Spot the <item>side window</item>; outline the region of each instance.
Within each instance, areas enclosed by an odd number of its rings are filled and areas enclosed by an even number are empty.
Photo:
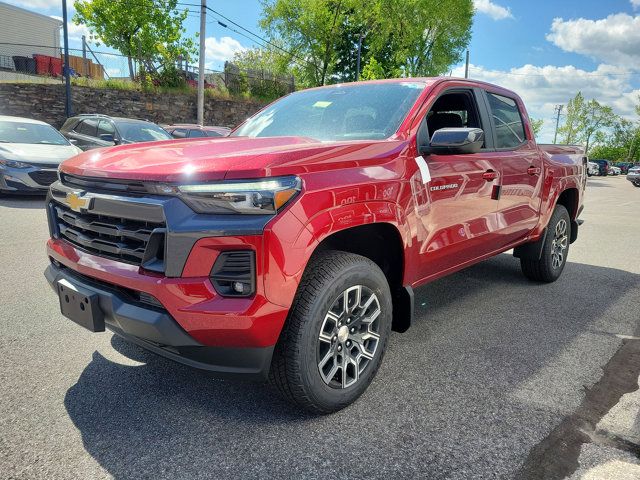
[[[107,120],[100,120],[98,127],[98,133],[97,131],[98,136],[105,134],[111,135],[115,137],[115,128],[111,121]]]
[[[524,143],[526,139],[524,127],[517,103],[513,99],[499,95],[487,92],[487,96],[496,128],[496,148],[514,148]]]
[[[190,129],[189,137],[191,138],[202,137],[206,137],[206,133],[200,130],[196,129],[192,129],[191,131]]]
[[[441,95],[435,102],[427,114],[426,119],[426,126],[428,130],[429,139],[436,130],[444,128],[482,128],[482,127],[475,99],[471,91],[456,91]]]
[[[206,135],[209,137],[221,137],[224,136],[220,133],[216,131],[206,131]]]
[[[76,132],[85,135],[89,136],[94,137],[96,136],[97,128],[97,121],[93,119],[86,119],[81,122],[75,129]]]
[[[185,138],[187,135],[188,131],[185,129],[174,129],[171,133],[171,135],[175,138]]]

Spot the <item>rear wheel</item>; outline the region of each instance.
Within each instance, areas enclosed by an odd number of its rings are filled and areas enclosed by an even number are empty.
[[[269,378],[285,398],[315,413],[329,413],[343,408],[355,401],[366,389],[373,379],[381,363],[391,329],[392,305],[390,290],[385,275],[375,263],[362,256],[338,251],[327,251],[314,256],[304,274],[288,319],[275,350]]]
[[[535,259],[521,258],[521,267],[525,276],[533,280],[548,283],[557,280],[560,276],[566,263],[570,243],[569,240],[571,236],[571,221],[568,213],[565,207],[561,205],[557,205],[553,213],[547,229],[547,234],[540,259]]]

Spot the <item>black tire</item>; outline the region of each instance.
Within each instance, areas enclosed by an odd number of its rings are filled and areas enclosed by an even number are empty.
[[[374,262],[362,256],[339,251],[326,251],[314,255],[304,273],[287,320],[275,349],[270,372],[270,380],[280,392],[284,398],[312,412],[323,414],[337,411],[354,402],[366,389],[373,379],[382,361],[390,335],[392,319],[392,299],[388,283],[384,274]],[[364,364],[363,368],[352,385],[346,386],[341,373],[333,372],[333,380],[325,380],[320,372],[321,348],[331,349],[331,370],[325,375],[330,376],[336,365],[340,365],[341,358],[352,358],[355,349],[357,355],[362,352],[361,343],[365,345],[370,339],[359,343],[355,340],[350,342],[352,330],[365,328],[367,334],[374,324],[379,336],[370,359],[358,358],[358,365]],[[350,314],[348,307],[340,317],[354,317],[341,320],[343,327],[335,319],[335,329],[343,328],[347,321],[353,322],[348,330],[349,337],[332,341],[339,336],[327,333],[332,340],[330,347],[319,339],[322,328],[327,329],[329,312],[343,297],[343,292],[360,286],[358,297],[362,300],[376,296],[375,311],[381,310],[373,323],[358,323],[357,317],[373,316],[368,308],[358,314],[355,308]],[[354,365],[347,365],[346,371],[353,371]],[[342,349],[342,357],[338,353],[338,344]],[[337,386],[331,382],[339,382],[343,383]],[[348,304],[351,299],[347,293]]]
[[[636,187],[640,187],[640,182],[636,182],[632,184],[635,186]]]
[[[556,281],[560,276],[565,266],[569,249],[571,234],[571,223],[569,215],[565,207],[557,204],[552,215],[547,228],[547,233],[540,259],[533,259],[521,258],[521,267],[522,271],[526,277],[534,281],[550,283]],[[562,226],[562,221],[566,227],[563,236],[563,245],[567,245],[562,251],[562,259],[558,265],[558,257],[554,255],[554,251],[558,252],[560,240],[556,234],[559,225]]]

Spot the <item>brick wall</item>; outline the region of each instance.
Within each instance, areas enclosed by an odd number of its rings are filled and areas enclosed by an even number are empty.
[[[100,89],[72,86],[73,113],[98,113],[108,115],[147,119],[160,124],[181,123],[193,123],[197,120],[196,94],[160,94],[129,91]],[[17,83],[0,83],[0,115],[11,115],[31,118],[48,122],[59,129],[65,120],[65,91],[63,85]],[[259,103],[245,101],[209,99],[205,98],[205,124],[232,127],[238,124],[263,106]]]

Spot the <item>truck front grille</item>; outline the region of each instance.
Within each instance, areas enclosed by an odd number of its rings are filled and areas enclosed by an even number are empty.
[[[74,245],[90,253],[128,263],[146,266],[147,263],[154,266],[153,270],[159,270],[158,263],[163,261],[165,224],[100,215],[89,211],[81,213],[75,212],[65,205],[52,201],[51,208],[59,236],[65,239]]]

